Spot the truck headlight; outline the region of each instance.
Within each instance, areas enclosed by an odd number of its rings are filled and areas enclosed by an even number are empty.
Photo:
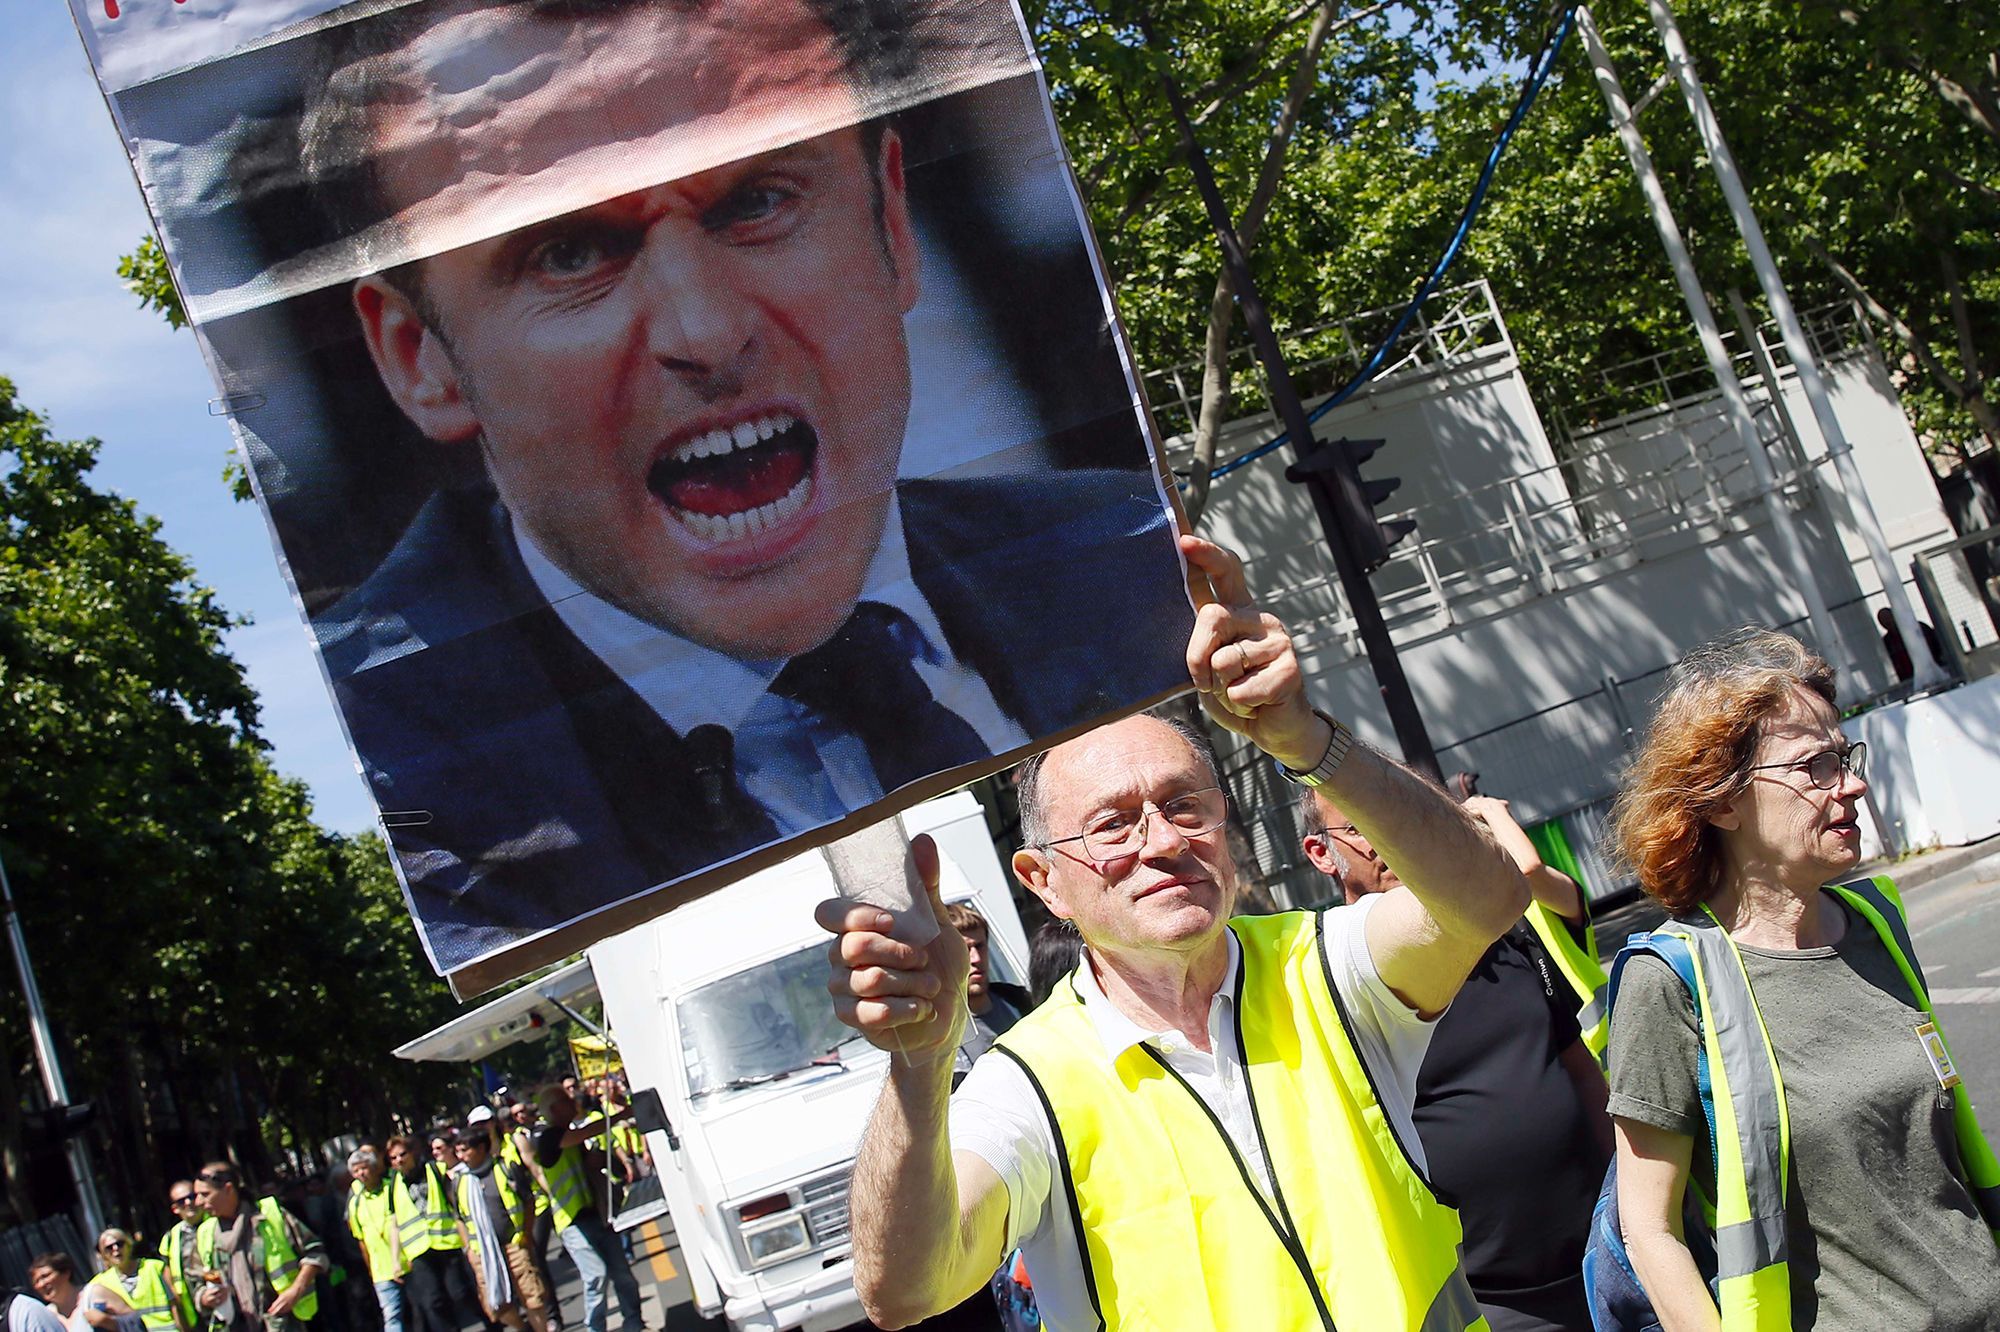
[[[751,1268],[758,1269],[809,1252],[812,1244],[804,1217],[796,1212],[787,1212],[770,1218],[742,1224],[740,1231]]]

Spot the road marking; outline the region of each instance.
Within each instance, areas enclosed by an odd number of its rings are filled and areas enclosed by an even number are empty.
[[[2000,967],[1995,967],[1978,973],[1978,979],[1988,979],[2000,977]]]
[[[1934,1005],[2000,1004],[2000,986],[1973,988],[1933,989],[1928,993]]]

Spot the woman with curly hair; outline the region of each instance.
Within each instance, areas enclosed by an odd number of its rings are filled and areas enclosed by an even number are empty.
[[[1979,1130],[1932,1013],[1899,898],[1887,878],[1843,883],[1858,862],[1864,747],[1842,735],[1830,667],[1794,638],[1748,629],[1694,650],[1676,669],[1638,751],[1613,817],[1614,844],[1672,918],[1620,954],[1608,1055],[1620,1218],[1631,1263],[1664,1328],[1770,1332],[1798,1329],[2000,1330],[2000,1169]]]

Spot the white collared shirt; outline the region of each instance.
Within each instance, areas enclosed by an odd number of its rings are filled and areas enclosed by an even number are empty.
[[[1022,1249],[1045,1328],[1057,1332],[1095,1327],[1079,1246],[1069,1209],[1061,1203],[1055,1140],[1035,1089],[1014,1061],[989,1055],[978,1061],[952,1096],[947,1124],[951,1148],[976,1154],[998,1173],[1010,1197],[1005,1250]],[[1327,912],[1324,925],[1334,984],[1351,1017],[1356,1050],[1374,1078],[1386,1115],[1422,1170],[1426,1161],[1411,1118],[1418,1076],[1437,1022],[1421,1019],[1382,982],[1365,942],[1365,920],[1379,899],[1370,895],[1351,907]],[[1148,1032],[1113,1007],[1085,966],[1077,976],[1077,991],[1109,1061],[1143,1040],[1189,1083],[1222,1124],[1233,1145],[1268,1194],[1270,1169],[1257,1140],[1232,1002],[1241,953],[1231,933],[1229,970],[1208,1011],[1210,1055],[1199,1050],[1180,1031]]]
[[[555,564],[516,526],[515,541],[531,578],[571,632],[680,736],[703,724],[717,724],[732,733],[737,774],[747,795],[769,813],[783,836],[823,825],[884,795],[861,739],[838,723],[796,701],[768,692],[788,659],[743,660],[654,627],[586,590]],[[1003,712],[980,674],[951,655],[942,627],[911,573],[898,504],[891,504],[879,546],[864,579],[862,598],[900,610],[914,625],[925,647],[912,663],[937,702],[963,719],[992,753],[1002,753],[1028,743],[1024,728]]]

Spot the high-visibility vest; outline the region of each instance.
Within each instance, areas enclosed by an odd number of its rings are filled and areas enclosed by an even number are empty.
[[[538,1209],[547,1209],[549,1205],[547,1193],[543,1186],[543,1173],[539,1164],[533,1157],[532,1144],[525,1155],[519,1145],[515,1134],[521,1130],[511,1130],[502,1136],[499,1156],[503,1163],[518,1166],[528,1174],[530,1190]]]
[[[263,1253],[264,1268],[274,1293],[281,1293],[297,1280],[300,1267],[299,1256],[290,1239],[280,1206],[274,1198],[267,1197],[257,1201],[254,1222]],[[196,1239],[196,1255],[205,1270],[220,1269],[218,1249],[219,1221],[211,1216],[201,1223]],[[309,1321],[317,1312],[317,1291],[311,1289],[292,1306],[291,1317]]]
[[[563,1149],[557,1161],[552,1165],[542,1167],[542,1180],[555,1229],[559,1233],[567,1230],[582,1212],[592,1205],[589,1176],[580,1147],[573,1145]]]
[[[1229,921],[1242,950],[1235,1009],[1253,1116],[1275,1188],[1268,1201],[1212,1111],[1149,1046],[1136,1044],[1112,1062],[1070,982],[1000,1038],[994,1048],[1016,1060],[1038,1091],[1056,1141],[1060,1184],[1077,1225],[1088,1289],[1103,1328],[1340,1328],[1384,1332],[1453,1332],[1487,1328],[1460,1264],[1461,1229],[1456,1213],[1439,1201],[1388,1120],[1354,1042],[1327,960],[1323,914],[1293,913]]]
[[[481,1196],[483,1177],[468,1169],[458,1175],[455,1182],[457,1213],[464,1223],[468,1249],[476,1261],[479,1254],[477,1228],[473,1220],[473,1208],[485,1205]],[[505,1163],[494,1161],[492,1172],[497,1181],[501,1205],[509,1219],[509,1229],[499,1237],[502,1244],[509,1243],[525,1231],[527,1212],[520,1205],[521,1200]]]
[[[109,1269],[96,1273],[88,1284],[95,1284],[112,1291],[125,1300],[150,1332],[171,1332],[176,1326],[168,1284],[165,1278],[167,1269],[164,1261],[154,1258],[139,1258],[135,1274],[135,1284],[129,1292],[125,1288],[119,1272]]]
[[[406,1259],[430,1251],[455,1251],[462,1248],[457,1232],[449,1182],[433,1160],[423,1162],[422,1203],[413,1196],[414,1187],[398,1172],[392,1172],[389,1181],[393,1217],[399,1242]]]
[[[1608,976],[1599,959],[1594,931],[1587,914],[1582,927],[1583,939],[1579,941],[1565,918],[1538,901],[1532,901],[1524,915],[1579,1001],[1577,1019],[1583,1043],[1601,1062],[1609,1036]]]
[[[197,1229],[184,1220],[177,1220],[162,1238],[159,1251],[172,1280],[183,1316],[190,1326],[194,1324],[198,1311],[193,1298],[193,1290],[188,1279],[187,1269]]]
[[[1715,1290],[1724,1332],[1789,1332],[1792,1326],[1786,1202],[1791,1148],[1788,1113],[1779,1065],[1737,948],[1707,905],[1696,914],[1670,920],[1650,935],[1635,936],[1619,956],[1619,969],[1634,952],[1650,952],[1668,962],[1690,987],[1700,1023],[1703,1052],[1699,1073],[1712,1108],[1714,1182],[1691,1181],[1714,1235],[1718,1270]],[[1880,876],[1829,889],[1877,932],[1921,1008],[1938,1023],[1909,937],[1906,913],[1891,878]],[[2000,1165],[1976,1121],[1966,1086],[1954,1088],[1954,1124],[1969,1189],[1982,1216],[2000,1244]]]
[[[393,1211],[393,1186],[386,1175],[373,1191],[367,1190],[358,1179],[351,1181],[346,1213],[348,1228],[363,1248],[372,1282],[390,1281],[404,1274],[410,1265],[397,1242],[397,1229]]]

